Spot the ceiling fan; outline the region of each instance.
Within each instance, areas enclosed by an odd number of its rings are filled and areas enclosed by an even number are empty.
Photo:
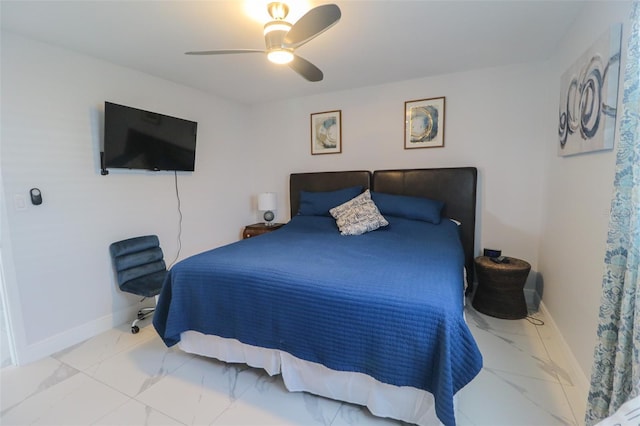
[[[310,10],[293,25],[284,20],[289,12],[288,6],[281,2],[273,2],[266,5],[272,20],[264,25],[265,50],[247,49],[216,50],[208,51],[194,51],[186,52],[187,55],[212,55],[250,53],[266,53],[269,60],[278,64],[286,64],[308,81],[315,82],[323,80],[323,72],[309,61],[295,54],[295,50],[336,24],[342,15],[338,6],[334,4],[321,5]]]

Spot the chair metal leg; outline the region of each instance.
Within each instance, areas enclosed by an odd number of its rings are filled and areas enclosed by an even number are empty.
[[[134,320],[131,325],[131,334],[137,334],[140,330],[137,324],[141,321],[147,318],[153,314],[156,308],[154,307],[144,307],[139,310],[137,314],[137,319]],[[147,298],[142,298],[141,302],[145,300]],[[157,303],[157,297],[156,300]]]

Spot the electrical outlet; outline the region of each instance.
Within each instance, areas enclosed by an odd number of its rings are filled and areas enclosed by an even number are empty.
[[[21,194],[15,194],[14,197],[14,201],[15,209],[19,211],[24,210],[28,209],[27,208],[26,196],[25,196]]]

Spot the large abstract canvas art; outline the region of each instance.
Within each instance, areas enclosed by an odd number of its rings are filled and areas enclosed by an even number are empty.
[[[594,151],[612,149],[614,143],[620,61],[622,24],[615,24],[604,34],[562,75],[559,114],[559,136],[558,155],[566,156]]]

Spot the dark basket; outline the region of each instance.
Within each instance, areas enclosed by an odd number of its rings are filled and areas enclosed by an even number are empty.
[[[481,256],[474,259],[478,283],[472,304],[475,309],[490,316],[506,319],[520,319],[526,317],[528,312],[523,290],[527,278],[531,268],[530,263],[514,258],[507,258],[510,263],[495,263],[485,256]]]

